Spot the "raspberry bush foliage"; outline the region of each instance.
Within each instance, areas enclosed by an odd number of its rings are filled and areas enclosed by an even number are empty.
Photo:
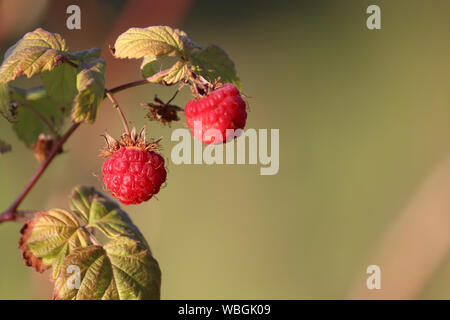
[[[107,53],[118,59],[141,59],[141,79],[112,88],[105,88],[106,65],[99,48],[71,52],[65,40],[58,34],[39,28],[26,34],[15,44],[7,50],[0,68],[0,113],[10,124],[17,136],[32,152],[40,165],[21,193],[0,216],[0,222],[13,221],[24,221],[19,244],[25,263],[41,273],[51,268],[50,277],[54,284],[53,299],[160,299],[161,271],[145,238],[116,200],[125,205],[151,205],[150,199],[160,191],[167,177],[165,158],[160,151],[160,141],[147,136],[146,129],[130,129],[124,112],[115,96],[118,92],[149,83],[175,87],[173,98],[165,102],[155,96],[153,102],[141,104],[149,111],[146,117],[153,124],[170,125],[185,118],[195,137],[206,144],[229,142],[226,129],[243,129],[247,118],[246,105],[239,92],[241,85],[233,62],[222,48],[215,45],[203,46],[191,40],[184,31],[166,26],[153,26],[146,28],[131,28],[120,35]],[[105,192],[100,192],[93,187],[80,185],[73,188],[67,208],[41,209],[22,211],[19,207],[57,155],[63,154],[65,143],[83,123],[94,123],[99,113],[99,108],[104,99],[108,99],[119,116],[118,121],[110,126],[122,124],[124,131],[117,139],[104,132],[105,146],[99,153],[105,158],[101,171]],[[172,103],[182,88],[190,88],[193,98],[183,108]],[[16,79],[20,77],[35,78],[41,84],[35,87],[19,88]],[[12,150],[11,143],[0,138],[0,157]],[[202,131],[216,128],[220,134],[212,139],[203,135]],[[197,122],[201,122],[200,127],[193,126]]]

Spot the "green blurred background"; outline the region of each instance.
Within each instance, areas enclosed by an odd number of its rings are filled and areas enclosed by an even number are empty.
[[[215,43],[225,48],[234,60],[250,105],[247,128],[280,128],[280,170],[276,176],[261,176],[256,165],[168,165],[168,184],[155,199],[141,205],[125,208],[147,238],[163,272],[162,298],[250,299],[330,299],[350,297],[357,278],[364,277],[368,262],[379,240],[396,220],[422,181],[447,154],[450,148],[450,18],[450,2],[445,0],[347,1],[343,0],[277,1],[76,1],[82,11],[82,31],[69,31],[65,25],[67,1],[0,1],[0,21],[15,12],[17,21],[0,29],[0,54],[25,33],[39,26],[65,37],[71,51],[99,45],[107,62],[108,87],[140,78],[137,62],[110,59],[107,47],[122,32],[130,27],[166,24],[183,29],[199,44]],[[96,156],[103,143],[102,134],[106,129],[113,135],[121,134],[120,122],[109,103],[104,101],[96,124],[82,126],[65,147],[66,153],[57,158],[20,208],[27,209],[67,208],[67,197],[74,185],[85,184],[103,188],[99,178],[102,160]],[[17,247],[20,224],[10,222],[0,225],[0,299],[45,299],[51,297],[49,274],[39,275],[25,266]],[[14,151],[0,158],[0,211],[6,209],[19,193],[38,166],[29,149],[17,139],[6,121],[0,118],[0,137],[13,145]],[[155,93],[167,100],[175,89],[148,85],[117,94],[117,98],[133,124],[139,127],[146,123],[152,137],[163,136],[164,153],[168,159],[174,142],[170,141],[171,130],[183,126],[182,122],[169,128],[144,120],[145,112],[138,103],[152,100]],[[450,267],[446,254],[415,296],[419,298],[450,298]],[[366,28],[366,7],[378,3],[382,12],[382,30],[371,31]],[[182,106],[190,97],[187,89],[174,101]]]

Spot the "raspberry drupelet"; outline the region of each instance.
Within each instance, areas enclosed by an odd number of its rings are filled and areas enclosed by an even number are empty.
[[[113,196],[125,205],[141,203],[150,199],[159,192],[161,185],[165,182],[167,174],[164,164],[164,158],[156,152],[158,143],[150,144],[145,144],[145,132],[141,133],[138,138],[134,133],[134,138],[129,139],[124,134],[119,142],[106,135],[108,146],[102,155],[109,157],[103,164],[102,169],[104,183]]]
[[[227,129],[243,129],[246,123],[247,115],[245,102],[242,98],[237,87],[232,84],[228,83],[200,99],[189,101],[185,107],[185,112],[187,123],[193,134],[196,138],[202,141],[206,144],[217,144],[230,141],[234,136],[227,132]],[[221,138],[217,142],[214,136],[204,135],[210,129],[217,129],[221,134]],[[201,126],[196,127],[196,122],[201,122]]]

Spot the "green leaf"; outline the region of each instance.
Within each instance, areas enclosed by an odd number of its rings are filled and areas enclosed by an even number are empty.
[[[142,61],[140,68],[141,69],[141,73],[144,78],[148,78],[152,76],[161,71],[169,69],[177,62],[179,61],[179,59],[175,57],[166,57],[158,59],[156,59],[152,57],[145,57]]]
[[[170,70],[167,75],[165,75],[161,81],[168,85],[177,83],[178,82],[186,78],[188,74],[187,63],[180,61],[176,63],[175,63]]]
[[[70,110],[73,100],[78,91],[76,86],[77,72],[76,68],[66,63],[65,63],[50,71],[46,71],[40,74],[43,83],[47,91],[50,98],[58,105],[67,107],[66,110]]]
[[[6,153],[11,151],[12,148],[11,145],[1,140],[0,141],[0,155],[2,155]]]
[[[44,133],[54,135],[42,118],[56,130],[60,129],[64,122],[66,112],[64,108],[59,108],[48,96],[45,89],[42,87],[37,87],[26,90],[15,88],[11,88],[11,102],[16,105],[16,121],[13,125],[13,129],[21,140],[30,148],[36,141],[41,133]]]
[[[75,249],[71,254],[67,256],[61,270],[65,270],[72,265],[80,267],[80,285],[79,289],[66,285],[72,281],[73,274],[61,272],[55,282],[54,299],[73,300],[101,300],[129,300],[160,299],[161,273],[157,262],[146,248],[134,240],[126,237],[120,237],[111,241],[103,247],[97,246],[91,246]]]
[[[142,28],[132,28],[121,34],[117,39],[114,47],[115,51],[115,56],[118,58],[133,58],[138,59],[146,57],[150,59],[157,59],[168,56],[188,57],[190,49],[188,45],[186,45],[186,35],[180,31],[167,26],[152,26],[154,27]]]
[[[66,211],[58,209],[53,209],[46,212],[40,212],[22,228],[22,235],[19,247],[23,250],[25,258],[28,264],[34,266],[38,271],[42,271],[51,266],[53,267],[53,279],[57,277],[65,257],[78,247],[89,245],[89,236],[84,229],[82,229],[77,219],[70,213]]]
[[[17,77],[24,75],[30,78],[34,75],[47,70],[51,70],[65,61],[66,57],[64,53],[67,49],[64,39],[58,34],[48,32],[40,28],[29,32],[6,52],[4,61],[0,68],[0,82],[8,82],[13,80]]]
[[[147,78],[147,81],[153,83],[159,83],[167,85],[171,85],[176,83],[186,78],[189,73],[187,67],[187,63],[179,61],[173,65],[170,69],[162,71],[153,75],[151,78]]]
[[[90,49],[73,52],[68,53],[69,58],[82,62],[87,59],[90,58],[99,58],[101,53],[101,52],[100,48],[92,48]]]
[[[118,204],[91,187],[81,186],[77,186],[72,192],[70,203],[71,210],[90,226],[100,229],[104,234],[110,238],[116,238],[119,236],[126,236],[143,243],[148,249],[149,247],[144,237],[126,213],[120,208]]]
[[[231,60],[223,49],[214,45],[210,45],[201,50],[192,53],[190,60],[194,72],[201,75],[211,82],[213,82],[220,77],[222,83],[234,83],[240,90],[241,84],[236,72],[234,62]]]
[[[6,119],[10,122],[12,123],[16,122],[16,120],[13,111],[11,107],[11,102],[10,98],[9,85],[6,83],[1,83],[0,81],[0,114]]]
[[[98,58],[88,58],[85,62],[80,65],[80,71],[77,76],[77,85],[78,93],[75,98],[72,113],[72,120],[75,122],[94,122],[100,105],[104,98],[105,92],[105,60]]]

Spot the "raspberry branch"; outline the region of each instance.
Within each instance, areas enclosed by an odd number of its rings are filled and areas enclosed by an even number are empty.
[[[31,190],[52,161],[57,154],[58,154],[60,149],[78,127],[79,127],[80,123],[77,123],[72,125],[66,133],[56,142],[47,158],[36,172],[32,177],[26,186],[18,197],[10,207],[10,208],[1,214],[0,215],[0,223],[5,221],[16,220],[18,212],[17,210],[19,206]]]
[[[62,137],[57,140],[45,161],[41,165],[31,178],[28,183],[11,206],[7,210],[0,214],[0,223],[7,221],[15,221],[20,217],[28,212],[17,210],[20,205],[29,193],[58,153],[64,144],[80,125],[82,123],[74,123]],[[151,78],[158,76],[162,73],[160,73],[146,79],[120,85],[109,90],[105,89],[105,94],[112,102],[121,115],[125,128],[128,128],[128,126],[126,119],[119,107],[117,102],[112,94],[130,88],[152,82]],[[129,128],[127,134],[131,135]],[[167,73],[168,69],[161,72]]]
[[[123,90],[126,89],[142,85],[149,83],[151,83],[156,79],[160,78],[160,77],[169,73],[170,69],[166,69],[166,70],[161,71],[145,79],[139,80],[132,82],[123,84],[108,90],[109,92],[114,94],[115,93]]]

